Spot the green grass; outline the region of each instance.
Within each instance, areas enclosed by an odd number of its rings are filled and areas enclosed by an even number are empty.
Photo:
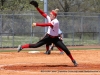
[[[7,47],[11,46],[15,45],[13,46],[18,46],[19,44],[30,43],[34,43],[38,41],[40,39],[38,37],[34,37],[26,36],[17,36],[11,37],[13,36],[6,37],[8,36],[2,36],[2,41],[1,42],[3,43],[0,43],[3,47],[6,46],[4,47],[9,46]]]
[[[20,44],[31,43],[35,43],[39,41],[40,39],[40,37],[36,37],[26,36],[13,36],[15,37],[11,36],[2,36],[2,39],[0,39],[0,46],[3,47],[13,47],[14,46],[15,47],[19,45]],[[69,38],[63,38],[63,41],[65,45],[98,45],[99,43],[97,39],[96,40],[90,39],[86,39],[82,40],[78,38],[73,38],[75,39]],[[1,38],[1,37],[0,36],[0,38]],[[74,42],[73,43],[73,41],[74,41]]]
[[[98,45],[99,44],[98,40],[88,39],[90,40],[86,39],[82,40],[75,38],[75,39],[68,38],[64,38],[63,42],[67,45],[74,45],[72,44],[77,45]],[[74,43],[73,41],[74,40]]]

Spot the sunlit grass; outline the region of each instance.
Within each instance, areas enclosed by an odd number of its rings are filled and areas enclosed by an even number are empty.
[[[13,36],[15,37],[11,36],[2,36],[2,39],[0,39],[0,46],[3,47],[15,47],[19,45],[20,44],[30,43],[34,43],[38,42],[41,38],[39,37],[25,36]],[[73,38],[63,38],[63,41],[65,45],[98,45],[98,40],[88,39],[80,40],[82,39],[77,38],[71,39]]]

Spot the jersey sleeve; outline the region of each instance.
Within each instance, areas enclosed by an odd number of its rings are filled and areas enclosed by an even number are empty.
[[[41,15],[46,18],[47,16],[47,14],[39,8],[36,8]]]
[[[36,23],[36,26],[46,27],[47,26],[53,27],[54,26],[50,23]]]

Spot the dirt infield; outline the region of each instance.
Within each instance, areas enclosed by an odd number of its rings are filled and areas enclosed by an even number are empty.
[[[99,75],[100,73],[100,50],[71,50],[71,52],[73,56],[77,61],[78,62],[78,66],[76,67],[75,68],[73,64],[66,54],[61,55],[60,53],[59,55],[59,51],[52,51],[51,55],[47,55],[42,51],[39,52],[41,53],[28,53],[27,51],[23,52],[23,51],[19,53],[15,52],[1,52],[0,55],[0,75],[78,75],[76,74],[83,75],[87,75],[85,74],[92,75]]]

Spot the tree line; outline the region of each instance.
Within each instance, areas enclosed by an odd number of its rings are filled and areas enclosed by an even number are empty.
[[[100,11],[100,0],[47,0],[48,2],[48,11],[49,11],[55,8],[59,8],[61,12],[92,12],[99,13]],[[32,0],[1,0],[0,3],[0,11],[17,11],[15,12],[20,11],[35,11],[35,8],[31,5],[28,3]],[[42,10],[43,8],[43,1],[39,0],[35,0],[39,3],[39,6]]]

